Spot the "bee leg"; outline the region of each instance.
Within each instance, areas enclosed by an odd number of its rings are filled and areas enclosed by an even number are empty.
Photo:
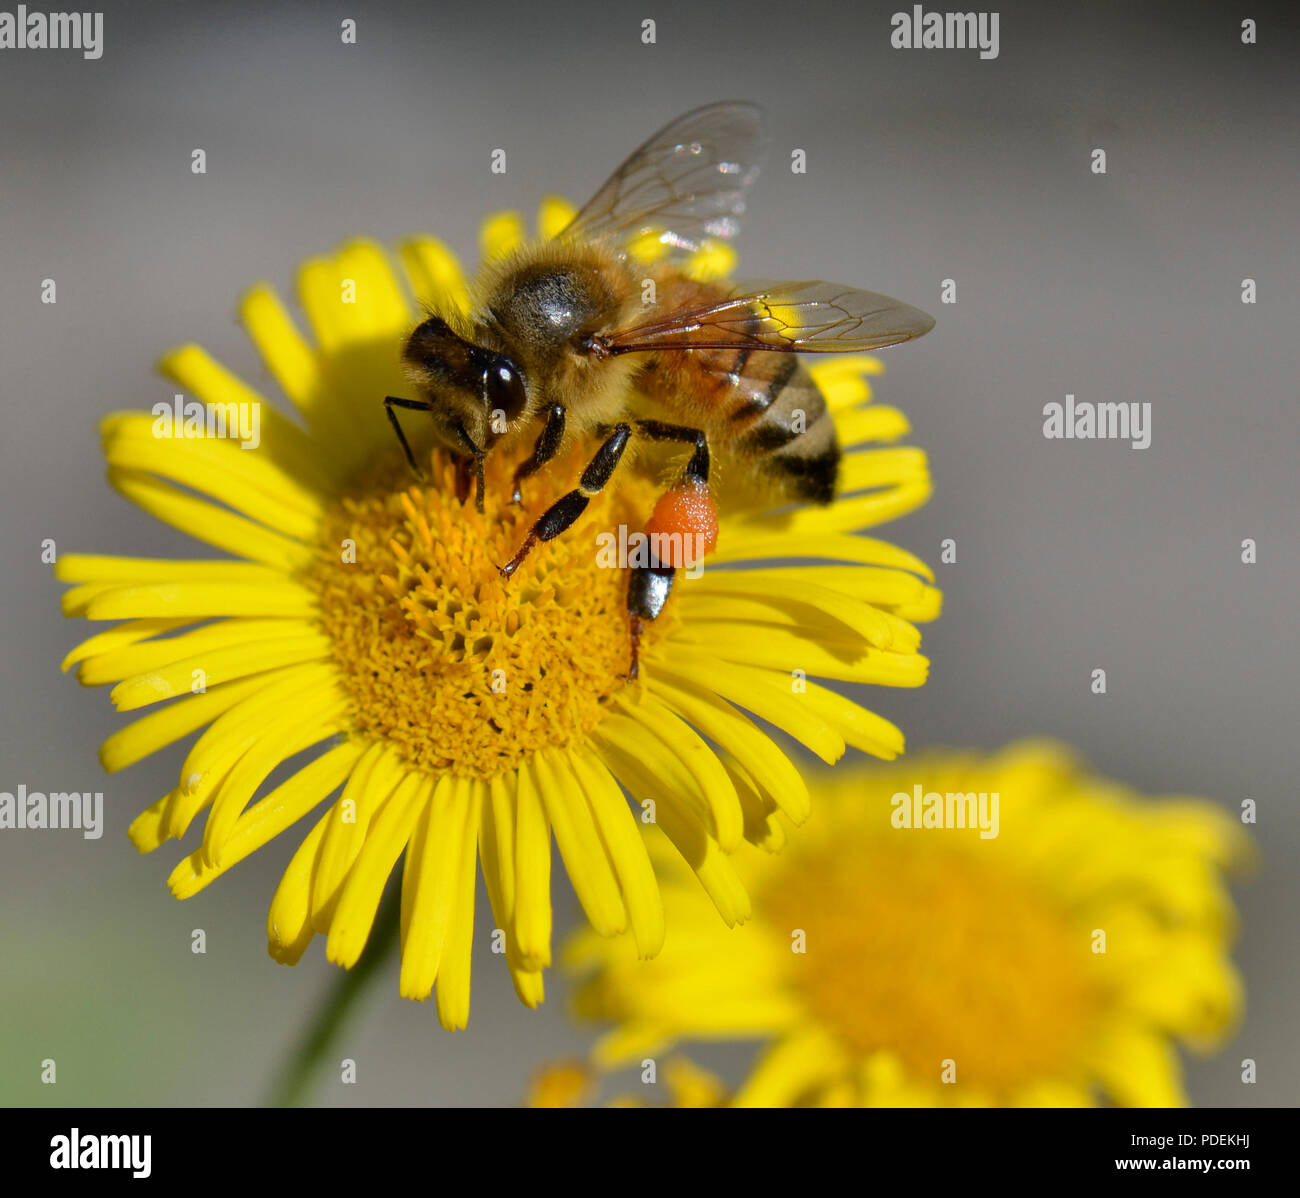
[[[625,681],[631,682],[636,680],[639,675],[639,648],[643,625],[642,618],[629,614],[630,632],[629,668],[624,677]]]
[[[672,565],[661,564],[653,550],[651,565],[630,567],[628,580],[627,603],[630,625],[630,664],[627,678],[630,682],[638,677],[640,640],[645,624],[654,620],[660,615],[670,595],[677,572]],[[638,433],[650,440],[680,442],[694,445],[694,452],[685,466],[679,487],[707,487],[710,468],[710,456],[706,434],[700,429],[650,420],[636,422]]]
[[[471,493],[472,482],[471,469],[473,460],[468,457],[457,456],[454,460],[454,494],[457,502],[463,505],[468,499]]]
[[[564,436],[566,420],[566,410],[563,405],[556,403],[549,406],[546,422],[536,441],[531,457],[520,464],[513,475],[512,503],[522,504],[521,481],[535,472],[552,459],[558,450]]]
[[[710,454],[706,434],[698,429],[651,420],[637,421],[637,431],[649,440],[682,442],[695,445],[694,452],[684,468],[682,479],[682,485],[707,485],[710,467]]]
[[[485,478],[484,469],[485,450],[476,445],[462,424],[457,423],[456,430],[457,435],[468,451],[474,463],[475,473],[475,495],[476,509],[481,515],[484,511]]]
[[[659,564],[656,560],[652,565],[629,567],[628,587],[626,600],[630,623],[630,665],[626,677],[629,682],[635,680],[639,673],[639,646],[644,624],[657,618],[662,611],[671,592],[676,573],[673,567]]]
[[[549,541],[570,527],[586,508],[591,497],[599,493],[609,481],[626,447],[631,434],[630,426],[620,422],[599,447],[582,474],[578,487],[560,498],[538,518],[514,557],[504,566],[499,567],[501,575],[508,580],[538,541]]]
[[[395,408],[429,411],[431,407],[428,403],[389,396],[383,400],[386,412],[407,459],[411,470],[421,482],[426,481],[426,476],[418,464],[407,439],[395,413]]]

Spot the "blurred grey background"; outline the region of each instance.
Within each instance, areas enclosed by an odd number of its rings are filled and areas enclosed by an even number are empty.
[[[901,296],[937,314],[939,327],[922,342],[890,352],[880,399],[904,407],[932,461],[937,494],[925,509],[881,533],[937,565],[946,614],[924,632],[933,675],[923,691],[874,691],[867,702],[903,726],[911,744],[995,745],[1028,733],[1058,735],[1139,789],[1258,802],[1262,869],[1239,893],[1248,1019],[1225,1054],[1188,1067],[1193,1098],[1203,1104],[1293,1103],[1297,1095],[1297,634],[1297,152],[1296,17],[1259,5],[1000,5],[1000,56],[890,48],[890,4],[512,2],[507,4],[108,5],[101,60],[55,51],[0,51],[0,365],[2,384],[3,787],[106,791],[106,835],[0,832],[0,1102],[12,1103],[243,1104],[263,1099],[271,1069],[336,975],[318,940],[297,970],[276,967],[264,953],[265,906],[298,837],[285,836],[188,904],[171,901],[163,884],[177,849],[140,859],[124,837],[130,819],[173,784],[174,750],[106,780],[95,746],[123,721],[56,667],[87,626],[65,621],[39,543],[53,537],[61,550],[192,556],[203,551],[107,491],[95,428],[102,413],[171,398],[151,365],[165,348],[194,339],[251,379],[264,377],[232,314],[240,290],[264,276],[288,292],[296,262],[359,232],[386,239],[430,230],[473,259],[480,214],[559,191],[581,201],[641,138],[684,109],[722,97],[756,98],[771,109],[775,153],[739,242],[746,274],[834,278]],[[340,1053],[359,1060],[358,1086],[319,1085],[319,1102],[512,1104],[535,1064],[585,1047],[563,1015],[564,980],[549,974],[547,1007],[528,1014],[485,944],[490,922],[482,900],[470,1030],[443,1034],[432,1009],[399,1000],[394,967],[370,991]],[[1151,402],[1152,446],[1044,440],[1041,407],[1071,392],[1083,400]],[[577,917],[565,882],[556,884],[559,927]],[[58,1059],[58,1086],[39,1084],[39,1060]],[[733,1073],[744,1052],[699,1054]],[[1258,45],[1240,43],[1241,17],[1258,19]],[[1258,1060],[1258,1085],[1239,1083],[1239,1060]],[[1109,694],[1090,693],[1092,668],[1108,670]],[[487,169],[496,146],[510,155],[504,178]],[[58,305],[39,303],[43,278],[57,279]],[[792,147],[807,150],[808,174],[790,174]],[[190,953],[192,928],[207,930],[208,955]],[[340,44],[344,17],[358,20],[358,44]],[[942,539],[956,539],[957,563],[938,565]],[[192,148],[207,150],[207,175],[190,174]],[[1107,150],[1108,174],[1090,173],[1092,148]],[[1244,277],[1257,279],[1259,303],[1241,304]],[[1258,542],[1258,565],[1240,563],[1245,537]],[[942,279],[956,280],[958,303],[940,304]],[[639,40],[644,17],[657,20],[657,44]]]

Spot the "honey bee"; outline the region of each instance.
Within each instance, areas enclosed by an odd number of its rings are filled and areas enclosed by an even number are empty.
[[[555,239],[529,246],[486,268],[470,318],[430,316],[412,332],[403,350],[403,366],[418,399],[384,398],[385,408],[413,471],[422,476],[394,409],[427,411],[437,440],[474,475],[477,509],[483,511],[484,459],[494,448],[535,436],[532,451],[515,470],[512,500],[521,503],[521,484],[575,438],[600,438],[577,486],[545,509],[501,574],[508,580],[535,545],[563,534],[611,479],[632,438],[678,443],[690,453],[678,480],[660,499],[645,529],[663,544],[714,545],[718,520],[707,486],[713,453],[763,487],[774,501],[828,504],[834,496],[840,456],[833,419],[797,353],[871,351],[923,335],[933,327],[933,317],[887,296],[826,282],[732,283],[693,281],[682,260],[710,241],[729,241],[736,233],[766,145],[762,110],[752,103],[726,102],[695,109],[670,123],[633,152]],[[660,616],[682,561],[668,553],[629,569],[627,596],[631,644],[629,678],[636,678],[638,641],[645,623]],[[659,252],[651,265],[638,264],[648,240]]]

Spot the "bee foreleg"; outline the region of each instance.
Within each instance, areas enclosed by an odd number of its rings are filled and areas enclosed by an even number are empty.
[[[566,422],[566,410],[563,405],[556,403],[549,406],[546,422],[536,441],[531,457],[520,464],[514,473],[513,482],[512,502],[522,504],[521,481],[535,472],[554,457],[563,439]]]
[[[421,401],[414,401],[396,397],[388,396],[383,401],[387,415],[395,431],[412,471],[421,482],[425,481],[425,474],[419,466],[393,408],[399,407],[404,409],[430,411],[431,407],[428,403]]]
[[[503,577],[508,578],[512,575],[538,541],[549,541],[562,533],[574,523],[586,508],[591,497],[601,492],[612,476],[622,456],[630,437],[630,426],[620,423],[596,451],[580,478],[578,487],[564,495],[549,507],[535,522],[520,548],[510,562],[499,568]]]

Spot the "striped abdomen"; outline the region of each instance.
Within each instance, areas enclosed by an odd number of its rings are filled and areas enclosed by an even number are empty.
[[[793,353],[723,349],[660,353],[648,364],[639,377],[638,389],[675,412],[685,422],[704,428],[714,449],[762,471],[779,493],[790,499],[825,504],[833,499],[840,455],[834,423],[819,389]]]

